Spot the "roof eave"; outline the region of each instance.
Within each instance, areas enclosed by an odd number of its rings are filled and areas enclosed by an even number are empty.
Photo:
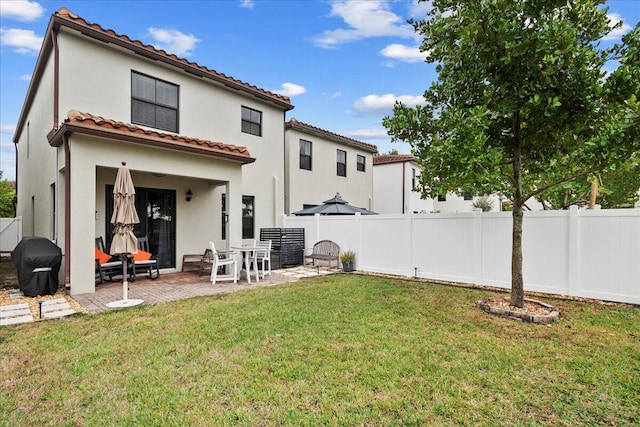
[[[170,149],[193,153],[238,162],[244,165],[255,162],[256,159],[252,157],[203,148],[195,145],[187,145],[168,140],[151,137],[144,135],[126,133],[116,130],[84,125],[80,123],[64,123],[61,127],[52,129],[47,136],[49,143],[52,147],[59,147],[63,142],[63,136],[78,133],[107,139],[111,139],[167,149]]]
[[[13,141],[16,145],[19,140],[29,111],[32,105],[43,74],[45,66],[51,53],[53,44],[51,35],[53,30],[53,20],[50,20],[46,31],[44,37],[43,43],[40,49],[29,85],[18,121],[16,125],[16,130],[13,137]]]
[[[229,88],[250,94],[264,101],[272,103],[286,111],[293,109],[295,107],[290,103],[270,96],[257,90],[253,90],[239,83],[227,80],[213,74],[205,72],[197,67],[173,59],[169,56],[160,53],[104,32],[91,27],[86,26],[56,14],[51,18],[55,29],[65,26],[97,40],[124,48],[149,59],[161,62],[179,68],[188,73],[217,82]]]
[[[332,141],[353,147],[356,147],[371,153],[377,153],[378,151],[377,147],[372,144],[368,144],[321,129],[298,122],[289,122],[285,125],[285,129],[291,129],[321,137]]]

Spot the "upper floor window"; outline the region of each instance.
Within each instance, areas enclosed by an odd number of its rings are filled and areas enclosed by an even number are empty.
[[[360,171],[364,172],[365,170],[365,157],[361,155],[357,155],[357,170]]]
[[[337,153],[337,175],[340,176],[346,177],[347,176],[346,171],[346,151],[340,150],[338,148]]]
[[[312,170],[312,142],[301,139],[299,141],[299,155],[300,169],[308,170]]]
[[[257,110],[242,106],[242,113],[241,111],[242,119],[242,132],[260,136],[262,135],[262,112]]]
[[[412,168],[412,189],[416,189],[416,169],[414,168]]]
[[[442,202],[446,201],[446,196],[444,195],[438,195],[437,198],[438,201],[444,201]]]
[[[178,86],[170,83],[166,82],[147,76],[132,71],[131,106],[131,123],[147,126],[172,132],[178,132]]]

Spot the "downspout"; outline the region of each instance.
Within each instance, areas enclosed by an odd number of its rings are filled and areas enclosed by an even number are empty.
[[[65,288],[70,289],[70,270],[71,246],[70,239],[71,207],[70,188],[71,174],[70,151],[68,136],[64,134],[63,140],[65,155],[65,224],[65,271]]]
[[[57,39],[57,32],[54,28],[51,33],[51,37],[54,54],[54,84],[53,117],[53,128],[57,129],[58,125],[59,115],[58,107],[59,101],[58,97],[59,93],[58,83],[59,79],[59,53]],[[54,199],[55,206],[56,218],[54,218],[54,239],[57,245],[59,241],[59,229],[58,218],[60,210],[59,209],[59,163],[58,148],[56,148],[55,177],[55,201]]]
[[[56,129],[58,128],[59,118],[59,56],[59,51],[57,39],[57,30],[54,29],[51,33],[52,42],[54,53],[54,80],[53,121],[53,128]]]

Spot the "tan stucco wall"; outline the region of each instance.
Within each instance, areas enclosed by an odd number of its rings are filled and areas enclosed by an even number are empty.
[[[337,193],[351,205],[368,209],[373,209],[373,176],[372,153],[366,151],[293,129],[287,129],[285,135],[287,147],[287,166],[289,173],[287,180],[288,194],[287,214],[303,209],[304,204],[321,205],[323,201],[330,199]],[[312,142],[312,171],[300,169],[299,164],[299,142],[300,138]],[[337,160],[337,149],[346,151],[347,161],[347,177],[337,176],[336,168]],[[363,155],[365,159],[365,172],[357,171],[357,155]]]
[[[60,76],[60,114],[65,117],[70,108],[127,123],[131,123],[131,70],[179,85],[179,134],[204,139],[247,147],[255,161],[243,168],[242,194],[255,196],[255,231],[258,238],[260,227],[277,227],[284,210],[284,113],[282,109],[271,104],[173,68],[146,59],[140,56],[88,38],[67,29],[62,29],[59,39],[61,61]],[[261,111],[263,115],[262,137],[241,132],[241,106]]]
[[[55,149],[49,146],[46,135],[53,128],[53,61],[50,57],[43,74],[42,83],[36,93],[34,102],[31,108],[27,113],[27,118],[18,143],[18,153],[17,157],[18,165],[18,194],[17,215],[23,217],[23,233],[24,237],[39,236],[53,239],[54,235],[53,221],[51,217],[53,210],[53,199],[51,185],[55,183],[56,178]]]

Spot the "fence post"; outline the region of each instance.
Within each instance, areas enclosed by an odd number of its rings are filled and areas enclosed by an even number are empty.
[[[313,242],[317,242],[320,241],[320,214],[315,212],[314,217],[315,239],[313,241]]]
[[[571,206],[568,213],[568,252],[567,256],[568,264],[568,272],[567,295],[576,295],[576,291],[580,286],[580,246],[579,223],[579,210],[577,206]]]
[[[483,211],[479,208],[474,208],[473,231],[473,262],[472,266],[473,270],[473,284],[481,284],[483,280],[482,263],[483,254],[482,253],[482,229],[483,225],[482,220]]]

